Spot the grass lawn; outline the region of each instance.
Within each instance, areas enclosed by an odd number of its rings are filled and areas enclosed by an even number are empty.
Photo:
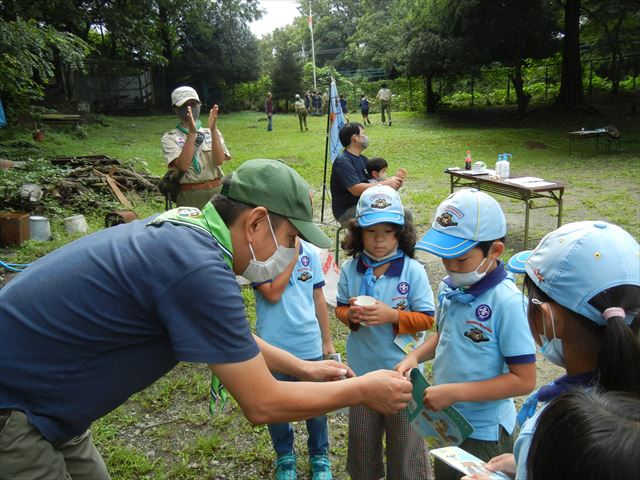
[[[370,118],[375,123],[366,130],[371,144],[365,155],[386,157],[392,170],[406,166],[410,175],[401,193],[405,204],[413,210],[419,234],[426,232],[438,203],[449,193],[448,176],[442,172],[447,166],[462,166],[466,149],[492,169],[498,153],[512,152],[511,174],[528,175],[566,182],[564,222],[598,218],[621,225],[638,239],[640,232],[640,118],[624,116],[625,106],[602,103],[601,113],[579,118],[553,117],[539,110],[523,121],[501,111],[458,112],[428,117],[418,113],[393,113],[393,127],[380,127],[377,115]],[[181,365],[149,388],[133,396],[127,403],[94,424],[92,429],[114,479],[156,478],[161,479],[262,479],[271,476],[273,456],[267,428],[248,424],[232,401],[224,415],[211,418],[207,412],[209,370],[200,365]],[[145,162],[151,172],[160,176],[165,169],[160,147],[160,135],[175,124],[173,116],[102,117],[102,122],[86,125],[87,136],[81,139],[68,132],[48,131],[44,143],[33,143],[30,131],[0,129],[0,158],[32,157],[36,162],[38,158],[102,153],[122,159]],[[319,220],[322,194],[326,118],[308,117],[310,131],[301,133],[294,115],[275,115],[273,132],[266,132],[266,122],[259,113],[243,112],[220,116],[219,125],[234,158],[224,167],[227,173],[251,158],[274,158],[284,160],[304,176],[313,188],[316,214]],[[600,127],[611,123],[620,129],[624,138],[622,153],[596,153],[592,140],[577,142],[570,156],[567,131]],[[343,479],[346,456],[346,416],[329,414],[332,459],[336,478]],[[507,215],[509,230],[507,244],[509,254],[521,248],[524,228],[524,203],[497,196]],[[0,249],[0,258],[31,259],[69,241],[58,224],[61,218],[53,217],[55,241],[49,244],[28,243],[16,250]],[[530,246],[557,225],[553,208],[531,212]],[[296,424],[300,478],[308,478],[304,422]],[[143,217],[162,208],[161,198],[132,197],[136,211]],[[438,260],[424,257],[433,287],[443,275]],[[344,353],[346,330],[335,320],[333,326],[336,348]],[[251,290],[242,290],[251,322],[256,321]],[[92,230],[102,228],[102,216],[87,214]],[[7,145],[16,139],[29,143],[16,148]],[[329,204],[325,208],[325,223],[332,219]],[[335,227],[327,226],[327,233],[334,237]],[[360,115],[353,112],[351,119],[358,122]],[[0,184],[6,174],[0,171]]]

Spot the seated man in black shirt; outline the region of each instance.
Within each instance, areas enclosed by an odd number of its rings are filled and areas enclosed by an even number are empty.
[[[394,176],[377,183],[369,183],[369,173],[367,169],[367,158],[360,153],[368,146],[368,138],[362,125],[358,123],[350,123],[342,128],[339,134],[340,142],[345,148],[336,158],[333,164],[330,185],[332,200],[332,210],[335,218],[342,226],[346,226],[349,220],[355,217],[356,205],[360,196],[366,189],[376,185],[388,185],[397,190],[401,187],[406,177],[406,170],[400,169]]]

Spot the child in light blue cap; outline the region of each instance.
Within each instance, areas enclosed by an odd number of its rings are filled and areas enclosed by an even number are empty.
[[[395,368],[401,373],[406,373],[420,362],[433,359],[434,386],[428,387],[424,395],[424,406],[436,411],[453,404],[467,419],[475,430],[459,447],[486,461],[503,451],[511,451],[516,420],[516,410],[512,397],[527,394],[535,388],[535,346],[528,327],[522,294],[506,271],[499,258],[504,251],[506,221],[500,205],[489,195],[475,189],[460,189],[450,196],[439,205],[431,228],[415,246],[440,257],[448,275],[440,284],[436,313],[437,331]],[[437,480],[460,478],[460,473],[436,459],[433,469]]]
[[[350,330],[346,346],[348,363],[357,375],[363,375],[377,369],[391,369],[406,356],[406,351],[422,343],[426,331],[433,326],[434,300],[425,269],[414,257],[417,236],[414,227],[406,217],[398,192],[388,185],[376,185],[366,190],[357,203],[356,216],[349,224],[349,231],[342,245],[351,257],[342,267],[338,284],[336,315]],[[380,414],[363,405],[350,407],[349,422],[347,469],[352,480],[367,480],[380,478],[430,480],[432,477],[426,441],[410,426],[405,410],[390,416]],[[371,297],[369,306],[358,305],[361,296]],[[386,473],[383,457],[386,452]]]
[[[517,418],[522,427],[515,443],[514,454],[500,455],[489,462],[486,467],[493,471],[502,471],[521,480],[527,478],[531,471],[532,461],[527,459],[531,441],[541,409],[535,410],[539,403],[544,407],[552,400],[564,393],[579,388],[599,389],[609,391],[622,391],[640,395],[640,341],[637,336],[640,323],[640,246],[631,235],[618,226],[600,221],[582,221],[565,225],[545,236],[535,250],[517,254],[512,266],[516,273],[525,273],[524,285],[529,297],[528,318],[530,327],[542,355],[552,362],[566,369],[567,374],[538,390],[525,402]]]

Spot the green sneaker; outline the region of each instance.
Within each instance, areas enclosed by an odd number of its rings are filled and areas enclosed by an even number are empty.
[[[297,480],[296,459],[296,455],[292,452],[278,456],[276,463],[276,480]]]
[[[314,455],[310,457],[310,461],[312,469],[312,480],[332,480],[333,478],[331,471],[331,463],[327,455]]]

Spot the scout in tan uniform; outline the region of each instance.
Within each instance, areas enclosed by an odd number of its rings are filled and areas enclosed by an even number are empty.
[[[179,87],[172,92],[172,106],[178,117],[179,121],[175,128],[164,134],[162,138],[162,145],[164,157],[169,168],[176,169],[184,173],[180,181],[181,187],[176,200],[177,206],[189,206],[201,209],[213,195],[220,192],[223,174],[221,167],[222,163],[231,157],[225,145],[222,136],[216,126],[217,120],[218,106],[214,105],[209,114],[208,123],[209,128],[202,128],[199,118],[201,102],[195,90],[190,87]]]

